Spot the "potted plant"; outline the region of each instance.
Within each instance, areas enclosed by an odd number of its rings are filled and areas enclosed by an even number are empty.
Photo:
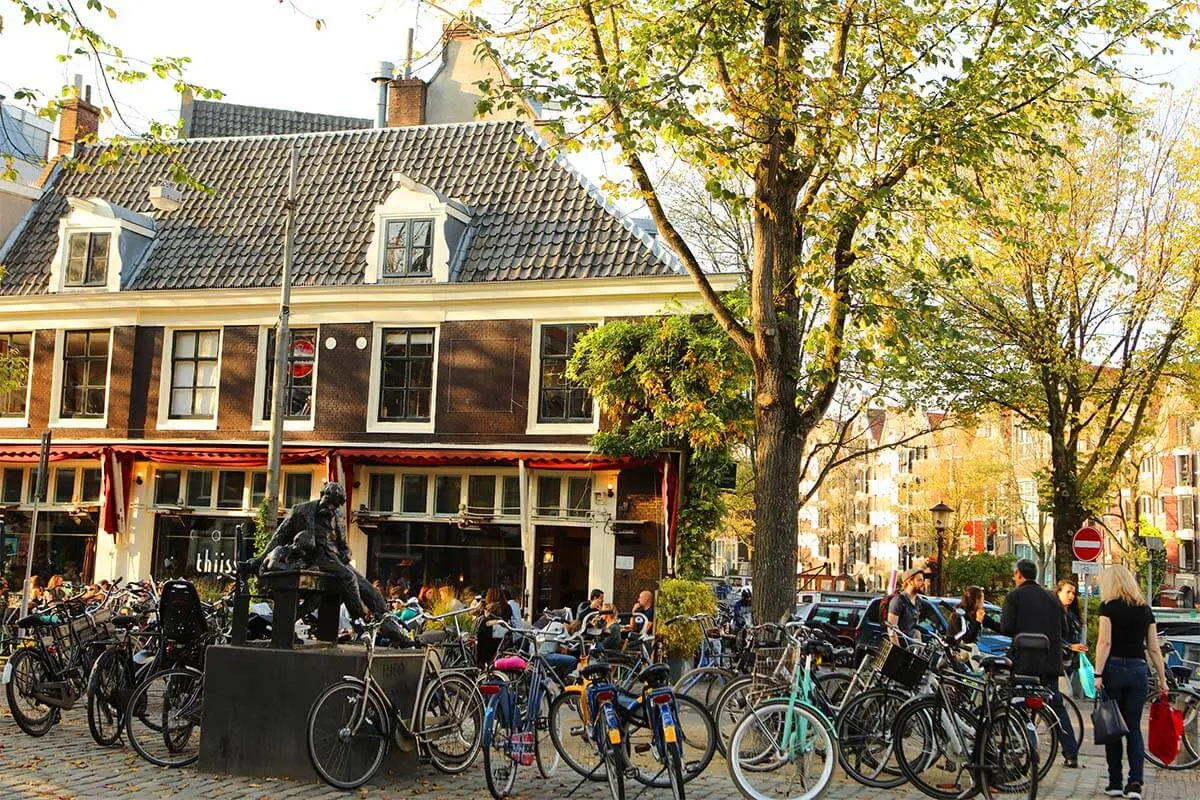
[[[700,625],[681,622],[668,626],[664,622],[679,615],[691,616],[701,614],[715,615],[716,599],[711,587],[706,582],[682,579],[667,579],[660,584],[655,611],[656,626],[654,632],[661,643],[664,655],[671,668],[672,682],[691,668],[705,633]]]

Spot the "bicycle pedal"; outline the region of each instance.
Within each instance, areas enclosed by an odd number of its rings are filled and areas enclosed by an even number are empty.
[[[632,779],[636,780],[640,773],[637,767],[631,767],[627,767],[624,771],[624,777],[628,779]]]
[[[647,743],[639,743],[634,746],[634,753],[640,754],[648,752],[651,748],[651,744]]]

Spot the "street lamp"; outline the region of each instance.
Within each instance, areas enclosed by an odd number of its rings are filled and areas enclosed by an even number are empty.
[[[937,541],[937,572],[936,595],[940,598],[943,594],[944,550],[946,528],[950,517],[954,510],[943,502],[939,503],[930,509],[933,520]]]

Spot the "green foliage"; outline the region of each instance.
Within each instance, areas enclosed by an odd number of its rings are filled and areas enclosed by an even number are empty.
[[[700,625],[681,622],[668,626],[662,623],[671,618],[680,615],[716,614],[716,599],[712,588],[702,580],[670,579],[660,583],[656,604],[656,637],[662,642],[666,656],[674,658],[687,658],[698,650],[704,635]]]
[[[711,537],[724,520],[726,509],[718,482],[732,461],[732,448],[746,441],[753,420],[749,394],[749,362],[711,317],[673,315],[628,321],[619,319],[590,331],[580,339],[567,371],[571,379],[583,382],[619,425],[592,438],[593,449],[606,454],[650,457],[665,449],[679,449],[687,453],[685,493],[679,516],[677,574],[686,578],[699,578],[708,573]]]
[[[267,520],[267,515],[269,507],[268,501],[264,498],[256,510],[255,525],[253,535],[254,546],[256,555],[263,553],[269,543],[275,532],[268,527]]]
[[[198,577],[193,582],[201,601],[208,603],[215,603],[220,601],[224,597],[228,582],[209,577]]]
[[[0,394],[15,388],[24,386],[28,378],[28,360],[14,350],[0,351]],[[0,269],[0,279],[4,272]]]
[[[1008,589],[1011,583],[1016,557],[1011,554],[1000,555],[985,552],[950,559],[946,562],[947,591],[956,594],[960,593],[970,586],[980,586],[990,595],[993,591]]]

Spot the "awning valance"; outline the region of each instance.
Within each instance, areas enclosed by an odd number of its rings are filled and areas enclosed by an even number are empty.
[[[72,460],[92,459],[99,460],[104,446],[92,444],[60,444],[51,446],[49,460],[53,462]],[[40,444],[31,443],[27,445],[23,444],[12,444],[0,445],[0,463],[37,464],[40,459]]]
[[[443,467],[462,466],[516,466],[523,458],[528,469],[559,470],[581,470],[594,471],[628,469],[653,463],[650,459],[605,456],[592,453],[500,450],[432,449],[398,448],[340,448],[331,452],[348,464]]]
[[[118,453],[131,456],[138,460],[167,464],[222,467],[231,469],[265,467],[267,463],[267,446],[205,447],[175,445],[165,446],[117,446],[113,449]],[[328,454],[328,448],[308,447],[283,447],[280,461],[284,464],[322,463]]]

